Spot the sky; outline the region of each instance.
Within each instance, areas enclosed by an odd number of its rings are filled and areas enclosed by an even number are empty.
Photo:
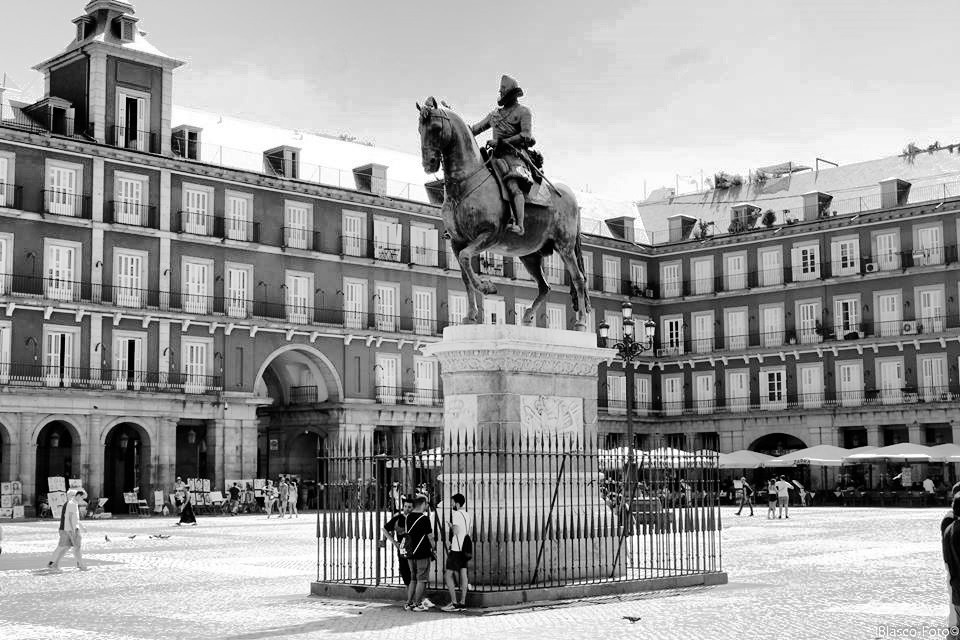
[[[502,72],[518,79],[534,116],[534,132],[548,175],[576,188],[623,200],[640,200],[656,187],[679,185],[681,193],[697,190],[700,177],[721,171],[745,173],[752,168],[789,161],[812,165],[816,156],[843,164],[897,154],[912,140],[923,147],[936,140],[944,144],[960,141],[960,83],[953,82],[960,43],[949,27],[960,23],[960,2],[941,0],[910,4],[898,0],[712,1],[627,2],[623,0],[532,2],[513,0],[401,2],[394,0],[319,2],[315,0],[139,0],[134,6],[152,45],[188,64],[174,72],[175,103],[293,128],[354,135],[388,148],[419,154],[415,102],[431,95],[444,99],[469,121],[477,121],[494,106]],[[82,13],[86,0],[54,0],[5,6],[4,23],[22,28],[5,30],[0,43],[0,71],[39,98],[43,80],[30,67],[62,50],[75,33],[71,20]]]

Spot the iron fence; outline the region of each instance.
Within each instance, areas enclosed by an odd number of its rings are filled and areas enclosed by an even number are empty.
[[[316,468],[323,487],[317,520],[318,554],[317,581],[362,586],[402,586],[399,551],[384,541],[383,527],[399,512],[403,493],[425,494],[436,547],[430,582],[432,588],[442,588],[445,556],[448,552],[451,495],[464,494],[472,522],[473,553],[468,572],[472,591],[490,592],[597,583],[626,582],[721,571],[718,460],[713,452],[690,453],[661,448],[650,451],[598,450],[594,444],[558,435],[517,436],[500,433],[448,442],[441,448],[416,451],[408,446],[374,456],[369,443],[345,442],[321,452]]]

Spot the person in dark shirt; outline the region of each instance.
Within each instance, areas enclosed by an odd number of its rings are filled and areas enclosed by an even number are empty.
[[[424,595],[426,584],[429,579],[429,573],[431,562],[434,557],[435,544],[432,525],[427,506],[427,496],[417,495],[414,504],[414,511],[407,519],[407,533],[404,547],[406,556],[410,567],[411,581],[407,588],[407,602],[405,609],[420,612],[425,611],[434,606]]]
[[[241,490],[236,481],[228,490],[230,498],[230,511],[231,515],[237,515],[239,509]]]
[[[411,581],[410,567],[404,552],[404,542],[407,532],[407,519],[413,510],[414,496],[406,495],[401,498],[401,511],[385,524],[382,530],[384,543],[387,539],[393,544],[397,551],[399,572],[404,585],[408,586]]]
[[[952,520],[948,522],[949,517],[944,519],[946,526],[940,525],[943,531],[942,538],[942,552],[948,575],[951,597],[950,615],[948,624],[952,627],[957,625],[960,620],[960,523],[960,497],[954,497],[952,507]]]

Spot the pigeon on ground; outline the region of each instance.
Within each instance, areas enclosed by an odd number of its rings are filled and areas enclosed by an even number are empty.
[[[641,620],[643,618],[639,617],[627,616],[623,616],[623,619],[630,621],[631,623],[635,623]]]
[[[133,539],[137,536],[136,535],[136,534],[129,536],[128,535],[128,539]]]
[[[105,535],[104,537],[106,542],[111,542],[111,539],[107,536],[109,535]]]

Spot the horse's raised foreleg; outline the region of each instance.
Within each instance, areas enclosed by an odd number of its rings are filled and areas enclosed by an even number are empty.
[[[464,319],[465,324],[483,323],[483,286],[472,265],[472,258],[480,252],[495,232],[482,232],[472,241],[456,252],[456,257],[461,267],[461,276],[467,291],[469,309],[468,314]]]
[[[576,296],[576,316],[575,329],[578,331],[586,331],[587,325],[587,316],[591,311],[591,307],[584,274],[580,267],[576,254],[573,247],[566,247],[558,251],[565,265],[567,271],[571,278],[572,288]]]
[[[524,311],[523,320],[523,325],[534,325],[536,316],[543,304],[550,290],[550,288],[544,277],[542,270],[542,257],[538,252],[521,257],[520,259],[526,269],[536,282],[538,286],[538,295],[532,304],[530,308]]]

